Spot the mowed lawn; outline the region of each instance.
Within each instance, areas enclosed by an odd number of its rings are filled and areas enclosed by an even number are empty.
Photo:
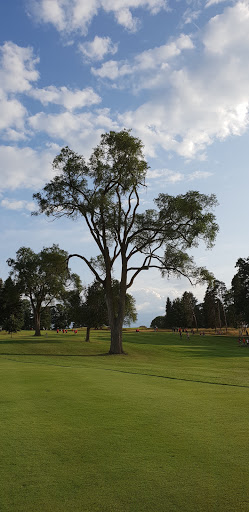
[[[103,331],[93,331],[91,343],[84,343],[84,333],[73,334],[51,333],[38,339],[26,331],[12,336],[0,333],[0,400],[1,404],[0,427],[0,512],[7,512],[117,512],[217,512],[248,512],[249,508],[249,348],[237,346],[236,338],[221,336],[192,336],[189,341],[185,335],[181,340],[177,333],[154,332],[135,332],[131,330],[124,333],[126,356],[107,356],[110,333]]]

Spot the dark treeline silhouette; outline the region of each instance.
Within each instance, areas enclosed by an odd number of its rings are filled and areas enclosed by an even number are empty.
[[[108,325],[108,315],[105,297],[104,290],[100,283],[95,281],[87,287],[82,287],[79,276],[74,273],[74,286],[68,289],[64,289],[59,300],[54,300],[48,305],[45,300],[41,302],[40,315],[40,329],[48,330],[52,327],[56,329],[64,329],[70,326],[76,327],[87,326],[86,341],[89,341],[90,328],[99,329],[104,325]],[[33,308],[30,300],[23,298],[23,289],[20,284],[9,276],[4,283],[0,278],[0,326],[10,333],[20,330],[35,330],[35,321]],[[126,295],[124,324],[129,325],[137,319],[135,300],[132,295],[127,293]],[[113,283],[114,290],[116,288],[118,295],[119,283],[116,279]]]
[[[200,329],[198,328],[211,328],[218,329],[230,327],[238,328],[249,324],[249,258],[239,258],[235,266],[237,271],[232,280],[230,289],[226,288],[225,284],[221,281],[214,279],[208,286],[202,303],[198,303],[198,301],[192,292],[185,291],[181,297],[171,300],[167,297],[165,315],[155,317],[151,323],[151,327],[166,328],[176,328],[178,327]]]

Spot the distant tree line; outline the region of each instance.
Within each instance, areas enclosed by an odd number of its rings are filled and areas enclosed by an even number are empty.
[[[178,327],[189,328],[211,328],[218,329],[230,327],[239,327],[249,324],[249,256],[247,259],[239,258],[235,266],[237,271],[232,280],[230,289],[226,288],[225,284],[221,281],[214,279],[209,283],[202,303],[198,303],[198,301],[192,292],[185,291],[181,297],[171,300],[167,297],[166,304],[165,315],[155,317],[151,323],[151,327],[166,328],[174,328]]]
[[[37,254],[29,248],[21,247],[16,254],[16,259],[9,259],[8,263],[11,268],[10,275],[5,282],[0,278],[0,326],[5,330],[12,333],[22,329],[27,330],[34,329],[35,336],[41,336],[41,329],[63,329],[73,325],[78,327],[83,326],[87,327],[86,336],[86,341],[89,341],[91,328],[99,328],[108,324],[108,315],[104,289],[100,282],[95,281],[87,287],[82,287],[79,275],[71,273],[67,265],[68,253],[54,244],[51,248],[44,248]],[[136,321],[137,316],[134,298],[127,292],[125,302],[125,312],[124,321],[126,325]],[[120,284],[117,280],[113,280],[114,299],[118,295]]]

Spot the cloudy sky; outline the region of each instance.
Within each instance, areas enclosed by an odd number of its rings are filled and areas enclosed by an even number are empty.
[[[191,189],[207,193],[216,193],[219,203],[216,213],[220,229],[215,248],[208,252],[202,246],[194,252],[197,265],[204,265],[229,287],[238,257],[248,257],[248,232],[249,184],[248,161],[249,134],[248,125],[249,95],[249,1],[199,0],[9,0],[0,4],[0,236],[0,278],[8,277],[7,257],[14,257],[20,246],[27,246],[36,251],[56,243],[70,252],[94,255],[96,250],[82,222],[52,221],[44,217],[30,217],[33,209],[32,194],[39,191],[53,175],[51,162],[65,144],[87,157],[99,141],[101,134],[112,129],[132,128],[132,133],[142,139],[150,167],[147,190],[143,197],[144,208],[151,207],[153,199],[161,191],[175,195]],[[131,290],[136,299],[139,316],[138,324],[149,325],[153,317],[164,313],[166,297],[174,298],[189,289],[201,300],[205,291],[203,287],[192,289],[187,280],[163,280],[158,273],[151,271],[140,275]],[[75,261],[70,265],[81,277],[85,285],[93,279],[82,262]]]

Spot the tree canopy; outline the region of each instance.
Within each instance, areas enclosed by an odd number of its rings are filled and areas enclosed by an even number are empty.
[[[204,279],[207,274],[205,269],[196,267],[188,251],[202,240],[208,247],[212,247],[218,229],[212,209],[217,203],[214,195],[205,195],[193,190],[175,197],[162,192],[155,200],[155,209],[141,210],[139,192],[145,188],[146,173],[149,167],[143,156],[143,146],[141,140],[132,136],[128,130],[117,132],[112,131],[101,136],[100,144],[96,147],[87,163],[84,158],[65,146],[55,159],[53,165],[56,175],[44,188],[42,193],[33,194],[39,206],[37,214],[43,213],[57,217],[66,216],[72,218],[83,217],[92,237],[96,244],[99,254],[98,258],[88,258],[81,252],[68,257],[78,256],[86,263],[98,282],[104,286],[111,334],[110,353],[122,353],[122,328],[125,312],[125,293],[132,285],[135,279],[141,272],[154,268],[159,269],[163,275],[182,275],[195,279]],[[116,267],[120,268],[120,286],[118,299],[115,295],[112,284]]]
[[[8,264],[12,269],[11,273],[14,277],[19,289],[24,295],[30,299],[34,317],[35,329],[35,335],[40,337],[40,320],[41,310],[51,304],[54,299],[60,299],[65,291],[65,287],[74,280],[74,274],[71,275],[67,268],[66,261],[68,257],[68,253],[54,244],[52,247],[44,248],[38,253],[26,247],[21,247],[16,254],[16,259],[7,259]]]

